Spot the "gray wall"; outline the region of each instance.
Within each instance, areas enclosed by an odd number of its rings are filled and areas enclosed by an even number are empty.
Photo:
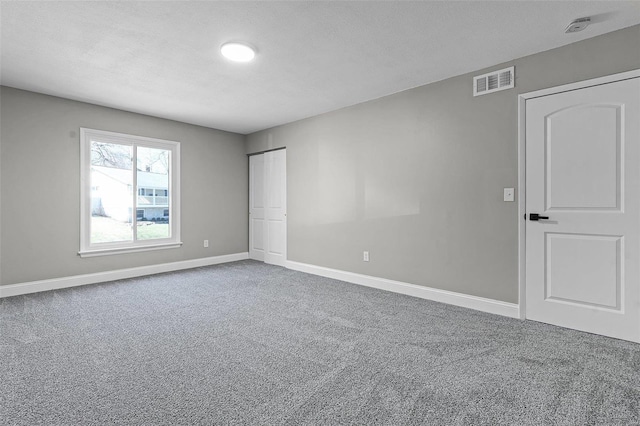
[[[235,134],[39,94],[3,87],[0,94],[1,141],[1,252],[0,265],[2,285],[213,256],[247,251],[247,205],[248,170],[242,135]],[[181,142],[181,234],[184,245],[180,248],[130,254],[83,258],[79,258],[79,202],[80,186],[79,127],[85,127],[177,141]],[[203,248],[203,239],[209,239],[210,248]]]
[[[517,94],[640,68],[640,25],[626,29],[428,85],[337,111],[249,135],[245,141],[248,154],[286,145],[288,162],[288,256],[290,260],[391,279],[515,303],[518,299],[518,204],[502,202],[503,187],[517,187],[518,171]],[[472,97],[472,76],[512,65],[516,65],[516,88],[476,98]],[[362,262],[362,250],[370,250],[371,262]]]

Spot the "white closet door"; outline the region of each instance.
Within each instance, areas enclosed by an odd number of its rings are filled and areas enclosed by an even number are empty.
[[[282,149],[250,157],[250,258],[272,264],[284,266],[287,258],[286,175],[286,150]]]
[[[526,317],[530,319],[584,331],[639,342],[640,334],[640,78],[632,79],[526,100]]]
[[[286,151],[285,149],[265,153],[266,189],[266,230],[265,239],[267,243],[265,250],[265,262],[278,265],[284,266],[286,261],[287,251],[286,188]]]
[[[249,158],[250,175],[249,186],[249,257],[255,260],[264,261],[265,243],[264,235],[266,230],[265,223],[265,202],[266,198],[265,193],[265,162],[264,155],[254,155]]]

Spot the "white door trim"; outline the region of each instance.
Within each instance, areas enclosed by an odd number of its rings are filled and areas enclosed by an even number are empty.
[[[519,298],[518,302],[520,319],[526,319],[526,271],[525,267],[526,263],[526,234],[525,230],[526,226],[525,216],[526,212],[526,207],[525,203],[526,197],[525,191],[526,185],[526,160],[525,156],[526,140],[526,101],[529,99],[605,84],[640,77],[640,69],[630,71],[549,88],[521,94],[518,97],[518,213],[519,217],[518,226],[518,254]]]

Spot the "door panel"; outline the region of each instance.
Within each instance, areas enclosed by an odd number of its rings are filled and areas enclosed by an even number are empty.
[[[284,251],[283,242],[281,237],[284,232],[283,222],[279,221],[269,221],[269,229],[268,236],[269,234],[268,254],[271,256],[280,256],[284,255]],[[273,259],[268,259],[271,261],[268,263],[273,263]]]
[[[581,105],[564,109],[547,117],[546,122],[546,163],[548,170],[546,178],[547,190],[547,209],[619,209],[621,158],[622,149],[621,142],[621,105],[604,105]],[[584,141],[595,141],[586,146]]]
[[[546,233],[546,240],[545,279],[546,283],[545,296],[546,300],[570,302],[587,306],[597,306],[609,308],[620,311],[620,301],[622,280],[622,260],[621,256],[623,248],[621,236],[606,236]],[[579,256],[574,255],[579,252]]]
[[[530,319],[633,341],[640,341],[640,277],[638,264],[640,260],[640,174],[640,78],[607,84],[526,100],[526,213],[538,213],[550,219],[526,222],[526,316]]]
[[[267,175],[266,183],[267,205],[266,214],[267,232],[266,232],[268,244],[265,253],[265,262],[280,265],[284,265],[286,260],[286,163],[286,150],[279,150],[265,153],[266,177]]]
[[[265,222],[265,164],[263,155],[258,155],[249,157],[250,176],[249,199],[249,205],[250,209],[249,216],[249,258],[257,260],[264,261],[264,244]]]

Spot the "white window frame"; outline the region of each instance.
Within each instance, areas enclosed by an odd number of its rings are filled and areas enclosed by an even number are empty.
[[[88,257],[164,249],[177,248],[182,245],[180,237],[180,143],[178,142],[112,132],[85,128],[80,128],[80,155],[81,163],[80,168],[81,174],[80,203],[81,207],[80,218],[80,247],[79,256]],[[121,242],[91,243],[90,239],[91,233],[91,142],[97,140],[101,142],[128,145],[133,147],[133,165],[132,169],[133,181],[133,187],[137,189],[137,175],[136,171],[137,153],[136,146],[168,150],[171,152],[171,161],[169,167],[169,186],[170,202],[169,206],[170,216],[170,238],[143,240],[137,240],[135,231],[132,241]],[[132,191],[134,199],[132,211],[132,227],[137,230],[137,205],[138,189]]]

